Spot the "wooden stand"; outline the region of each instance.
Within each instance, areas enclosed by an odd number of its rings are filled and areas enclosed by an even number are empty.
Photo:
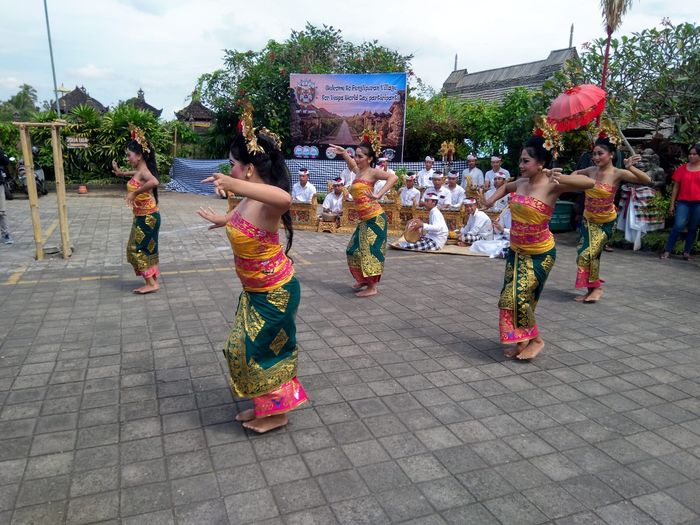
[[[56,192],[58,207],[58,217],[61,239],[61,251],[63,258],[69,258],[72,252],[67,214],[64,171],[62,151],[59,132],[61,127],[67,126],[67,121],[57,120],[53,122],[40,123],[30,122],[12,122],[19,127],[22,152],[24,160],[27,185],[36,251],[36,259],[41,261],[44,257],[44,243],[49,234],[43,235],[41,227],[37,189],[35,179],[34,166],[29,128],[50,127],[56,185]]]

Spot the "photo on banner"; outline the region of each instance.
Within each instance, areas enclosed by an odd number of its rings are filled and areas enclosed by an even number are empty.
[[[344,146],[352,152],[362,140],[362,131],[369,128],[379,132],[384,155],[391,160],[402,161],[404,141],[407,73],[346,74],[290,74],[290,102],[291,134],[294,158],[325,159],[334,160],[335,154],[326,148],[330,144]]]

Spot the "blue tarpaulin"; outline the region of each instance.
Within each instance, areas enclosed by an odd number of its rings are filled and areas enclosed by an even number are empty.
[[[200,181],[221,169],[221,164],[228,164],[228,159],[202,160],[196,160],[181,158],[175,158],[170,172],[171,181],[165,186],[168,191],[186,192],[204,195],[213,195],[213,185],[208,184],[204,185]],[[346,166],[345,162],[333,160],[287,159],[285,161],[290,171],[293,184],[298,181],[298,170],[303,167],[309,169],[309,181],[316,186],[318,192],[325,192],[327,188],[327,182],[338,176]],[[403,168],[416,173],[423,168],[424,162],[392,162],[389,167],[394,170]],[[467,166],[467,161],[455,161],[452,167],[461,173]],[[446,169],[442,162],[436,161],[433,169]]]

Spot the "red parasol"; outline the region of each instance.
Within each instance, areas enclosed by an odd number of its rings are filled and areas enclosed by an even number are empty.
[[[590,84],[584,84],[567,89],[552,102],[547,114],[547,121],[560,132],[569,131],[583,126],[589,123],[602,113],[605,107],[606,92],[598,86]]]

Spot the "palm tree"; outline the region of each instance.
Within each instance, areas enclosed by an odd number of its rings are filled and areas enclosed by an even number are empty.
[[[601,0],[601,6],[607,34],[607,37],[602,75],[601,88],[605,90],[608,65],[609,61],[609,54],[612,34],[616,31],[621,23],[623,16],[631,6],[633,0]]]

